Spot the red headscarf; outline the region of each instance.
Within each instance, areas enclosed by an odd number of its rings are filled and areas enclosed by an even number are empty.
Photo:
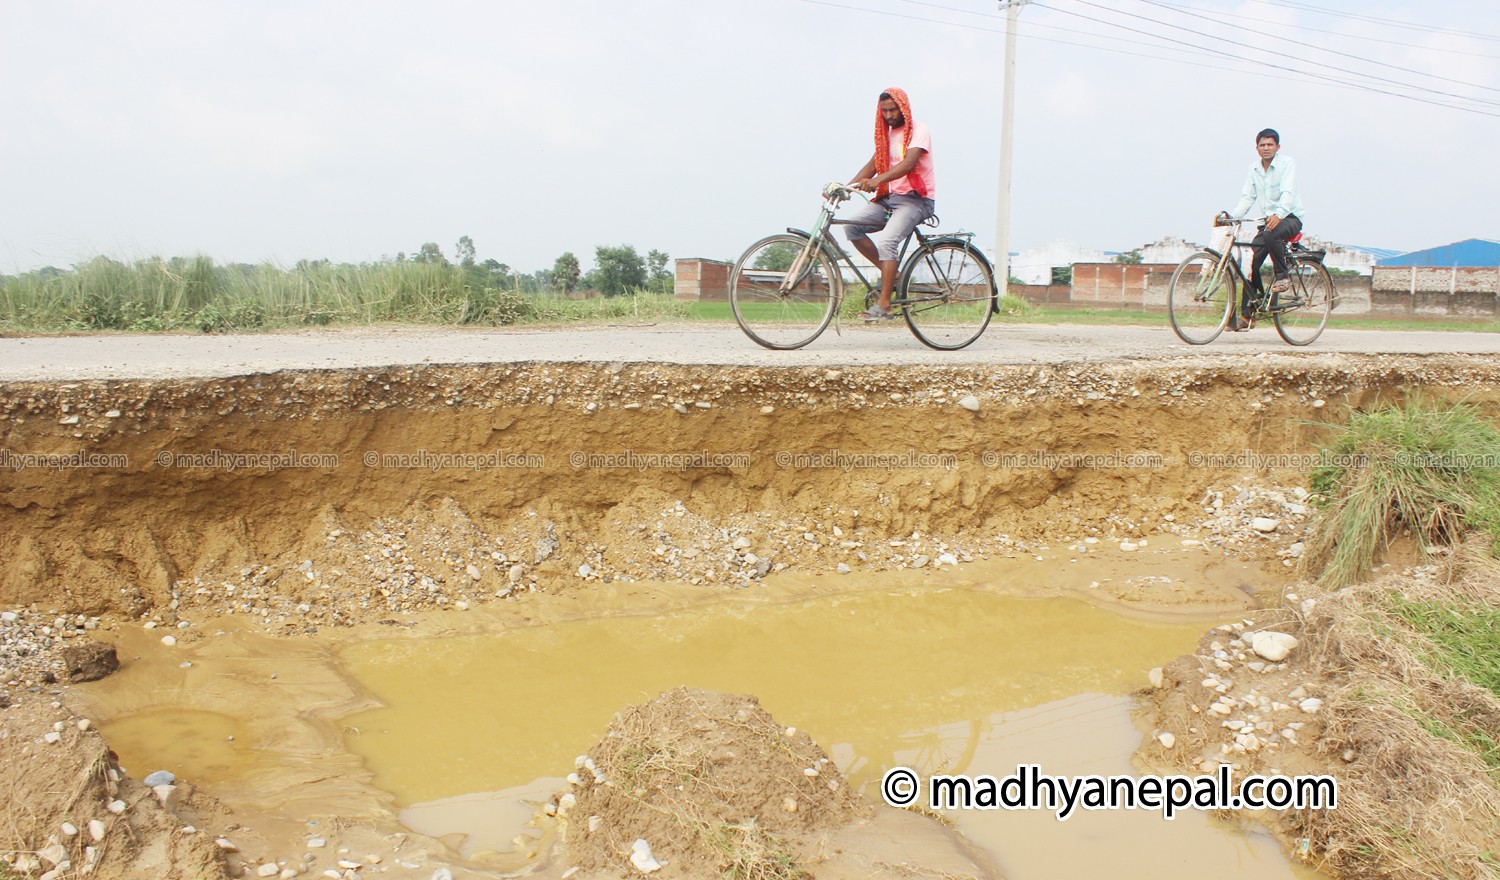
[[[878,99],[875,129],[875,168],[877,176],[886,172],[891,168],[889,137],[890,129],[880,111]],[[891,87],[883,90],[882,94],[887,94],[897,105],[905,120],[902,129],[902,156],[909,147],[913,133],[913,119],[909,98],[903,89]],[[919,177],[909,175],[908,179],[917,195],[925,197],[927,193]],[[889,195],[888,183],[882,183],[876,192],[876,199]]]

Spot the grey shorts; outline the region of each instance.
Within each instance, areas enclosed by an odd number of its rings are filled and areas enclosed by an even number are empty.
[[[847,236],[852,243],[869,237],[869,233],[887,231],[875,242],[878,255],[882,261],[897,261],[901,245],[918,225],[935,212],[935,200],[920,197],[913,193],[891,195],[863,206],[848,217]]]

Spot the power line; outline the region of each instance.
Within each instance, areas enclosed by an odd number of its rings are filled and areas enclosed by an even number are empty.
[[[1367,90],[1362,85],[1324,76],[1312,79],[1302,76],[1286,76],[1265,72],[1265,67],[1247,59],[1238,59],[1252,66],[1245,68],[1209,64],[1104,46],[1046,37],[1028,33],[1017,35],[1024,39],[1089,49],[1157,61],[1182,64],[1203,69],[1255,74],[1265,78],[1298,83],[1319,82],[1356,90]],[[807,3],[869,14],[882,15],[927,23],[983,32],[1004,34],[1002,30],[958,23],[821,0],[801,0]],[[1144,41],[1124,39],[1094,32],[1034,22],[1028,27],[1039,27],[1151,48],[1161,51],[1177,52],[1211,58],[1223,58],[1225,54],[1216,50],[1182,49]],[[925,5],[957,12],[965,11],[935,4],[919,3]]]
[[[1433,33],[1441,33],[1471,37],[1483,40],[1500,42],[1500,36],[1458,30],[1413,22],[1402,21],[1331,9],[1306,3],[1295,3],[1284,0],[1255,0],[1267,4],[1300,11],[1306,11],[1355,20],[1384,25],[1390,27]]]
[[[1362,90],[1483,115],[1500,117],[1499,114],[1467,106],[1448,103],[1405,93],[1389,91],[1363,82],[1353,83]],[[1045,4],[1037,0],[1032,0],[1040,7],[1162,40],[1181,45],[1193,45],[1183,41],[1145,31],[1116,22],[1112,22]],[[1352,84],[1347,81],[1323,74],[1291,68],[1281,68],[1318,80],[1346,84]],[[1225,57],[1254,64],[1262,64],[1252,59],[1219,50],[1210,50]],[[1321,67],[1327,67],[1367,79],[1381,80],[1382,78],[1345,70],[1316,62],[1309,62]],[[1500,105],[1494,102],[1457,96],[1453,96],[1465,101],[1496,106]],[[1445,94],[1432,89],[1397,82],[1398,85],[1423,91]],[[1164,23],[1141,16],[1133,16],[1158,24]],[[1087,0],[1076,0],[1091,6],[1099,6]],[[1235,42],[1223,38],[1211,37],[1226,42]],[[1197,32],[1192,32],[1200,36],[1210,36]],[[1284,53],[1272,53],[1294,58]],[[1168,25],[1183,30],[1191,29]]]
[[[1288,38],[1283,35],[1241,26],[1243,31],[1277,39],[1282,42],[1305,47],[1399,71],[1485,90],[1500,92],[1500,88],[1492,87],[1408,68],[1347,53]],[[1179,7],[1178,11],[1182,14],[1216,23],[1220,23],[1209,17],[1196,12],[1188,11]],[[1154,0],[1138,0],[1149,5],[1171,9],[1171,5]]]
[[[1071,15],[1109,27],[1129,31],[1157,40],[1188,47],[1184,50],[1165,45],[1124,39],[1036,22],[1031,27],[1042,27],[1154,48],[1159,51],[1181,52],[1247,64],[1249,68],[1213,65],[1181,59],[1023,33],[1019,35],[1024,39],[1089,49],[1224,72],[1252,73],[1259,78],[1301,83],[1313,83],[1407,99],[1433,106],[1500,118],[1500,114],[1472,107],[1381,89],[1364,82],[1288,67],[1268,69],[1265,63],[1208,47],[1200,48],[1184,41],[1047,5],[1039,0],[1032,0],[1038,7]],[[987,33],[1004,33],[1003,30],[839,3],[828,0],[800,0],[806,3],[862,13],[879,15]],[[953,12],[967,12],[938,4],[916,3]],[[1457,96],[1462,100],[1490,103],[1485,101]]]
[[[1398,46],[1416,51],[1440,51],[1444,54],[1451,54],[1500,60],[1500,56],[1481,52],[1473,52],[1447,48],[1436,50],[1429,47],[1415,45],[1405,40],[1396,40],[1352,34],[1335,30],[1313,27],[1300,24],[1293,26],[1300,31],[1337,36],[1367,42]],[[1264,17],[1224,12],[1216,10],[1211,11],[1203,10],[1206,14],[1218,17],[1254,21],[1264,21]],[[1162,5],[1181,10],[1194,9],[1184,4],[1172,3],[1160,3]],[[916,2],[916,0],[907,0],[907,2]]]
[[[1496,101],[1471,97],[1350,69],[1308,59],[1303,59],[1291,54],[1263,48],[1264,53],[1379,82],[1383,82],[1400,87],[1470,102],[1500,107],[1500,101]],[[1196,36],[1237,45],[1242,44],[1238,41],[1205,33],[1201,31],[1121,10],[1113,10],[1092,0],[1074,0],[1078,3],[1159,25],[1187,32]],[[1072,15],[1089,18],[1078,13],[1047,6],[1046,8]],[[1136,30],[1114,22],[1101,22],[1130,30]],[[1169,39],[1158,35],[1153,35],[1160,39]]]

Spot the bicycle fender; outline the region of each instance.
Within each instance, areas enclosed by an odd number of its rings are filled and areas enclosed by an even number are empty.
[[[836,265],[843,256],[836,248],[830,237],[825,235],[821,243],[824,252]],[[787,227],[786,232],[806,238],[810,239],[812,237],[810,233],[800,229],[792,227]]]

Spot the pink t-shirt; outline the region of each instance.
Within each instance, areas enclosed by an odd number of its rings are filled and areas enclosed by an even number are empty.
[[[910,193],[914,191],[909,178],[916,177],[923,183],[924,197],[935,200],[935,177],[930,134],[927,127],[922,122],[908,122],[912,127],[911,149],[920,149],[925,150],[909,176],[889,182],[889,190],[894,194]],[[888,134],[891,167],[894,167],[906,157],[903,147],[904,129],[891,129]]]

